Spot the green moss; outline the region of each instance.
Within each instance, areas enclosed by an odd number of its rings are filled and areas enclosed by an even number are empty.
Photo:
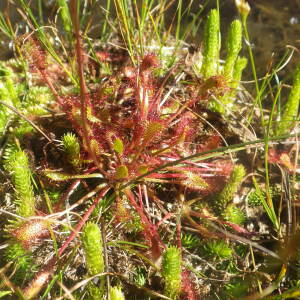
[[[90,275],[95,275],[104,272],[103,246],[102,241],[101,232],[97,224],[93,223],[87,223],[83,230],[82,237],[82,241],[85,254],[87,268]]]
[[[222,259],[228,259],[232,257],[232,250],[227,243],[223,240],[213,240],[208,242],[207,242],[204,247],[204,248],[208,255]]]
[[[23,120],[19,120],[18,125],[15,129],[13,133],[15,137],[16,137],[21,140],[23,139],[25,135],[36,132],[35,131],[35,130],[27,121]]]
[[[196,235],[185,233],[187,234],[183,234],[181,238],[181,242],[183,247],[189,249],[194,249],[198,247],[200,243],[199,237],[196,236]]]
[[[247,280],[239,278],[234,278],[229,281],[231,282],[225,285],[224,296],[227,299],[240,299],[240,298],[245,296],[246,295],[250,284]]]
[[[281,135],[287,133],[295,126],[295,122],[298,117],[299,120],[298,109],[299,111],[300,91],[300,63],[296,68],[294,75],[294,79],[292,88],[285,106],[281,117],[281,120],[278,127],[278,134]]]
[[[62,142],[64,150],[67,156],[67,158],[70,164],[76,168],[80,166],[81,162],[80,155],[80,146],[77,137],[72,133],[66,133],[62,138]]]
[[[220,27],[219,12],[215,9],[210,11],[207,21],[205,25],[204,40],[204,45],[203,60],[201,70],[202,76],[206,79],[217,74],[218,70],[219,62],[220,40]]]
[[[32,185],[31,180],[32,176],[29,164],[28,158],[25,152],[21,150],[19,150],[12,153],[8,158],[6,162],[6,167],[11,173],[13,183],[14,183],[16,199],[17,207],[17,214],[23,217],[29,217],[35,215],[35,199]]]
[[[178,299],[179,297],[180,292],[181,288],[181,255],[180,250],[176,247],[171,247],[167,248],[163,255],[162,270],[162,274],[164,278],[164,283],[165,285],[164,290],[164,294],[172,299]]]
[[[137,267],[134,276],[134,281],[137,285],[142,286],[144,286],[146,284],[147,280],[147,273],[146,269],[142,267]]]
[[[90,276],[96,275],[100,273],[103,273],[105,269],[103,253],[103,246],[101,232],[98,225],[95,223],[87,223],[84,228],[82,234],[81,238],[85,255],[87,269]],[[96,286],[91,282],[88,286],[89,294],[92,299],[102,299],[104,292],[105,281],[102,276],[100,279],[100,287]]]
[[[245,68],[246,67],[248,62],[247,58],[243,57],[237,57],[233,72],[232,81],[230,85],[230,86],[232,89],[231,97],[233,98],[236,94],[236,90],[241,80],[242,73]]]
[[[242,25],[240,21],[236,20],[231,23],[228,36],[227,45],[227,55],[225,63],[223,72],[225,76],[226,77],[230,79],[232,78],[234,67],[239,53],[242,47]]]
[[[120,287],[111,287],[110,290],[110,299],[113,300],[125,300],[125,297]]]
[[[33,272],[36,268],[34,264],[32,255],[29,251],[25,250],[21,244],[13,241],[11,241],[8,246],[5,250],[4,255],[6,261],[9,262],[13,262],[15,266],[16,270],[16,274],[14,276],[14,280],[17,281],[19,280],[22,281],[26,278],[28,279],[28,278],[32,277]]]
[[[225,220],[238,225],[242,225],[245,221],[245,216],[244,212],[233,204],[229,204],[226,208],[224,214],[224,216]]]
[[[19,100],[17,86],[14,81],[13,78],[14,78],[14,74],[12,70],[2,64],[0,67],[1,74],[0,81],[0,98],[6,102],[11,104],[15,106],[19,106]]]
[[[244,176],[245,176],[245,168],[241,165],[236,165],[234,167],[229,179],[229,180],[226,185],[220,193],[216,198],[216,202],[215,203],[217,212],[223,214],[225,208],[226,208],[230,201],[232,201],[234,196],[238,189]]]
[[[260,197],[256,191],[253,191],[248,194],[248,204],[250,207],[254,207],[262,205],[262,203]]]

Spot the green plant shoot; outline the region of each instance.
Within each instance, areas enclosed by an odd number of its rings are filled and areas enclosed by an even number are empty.
[[[83,248],[84,250],[88,272],[92,276],[101,273],[103,273],[105,268],[103,254],[103,245],[102,241],[101,232],[97,224],[89,222],[85,226],[83,230],[82,237]],[[100,279],[100,287],[96,286],[91,281],[88,287],[89,293],[92,299],[97,299],[103,297],[105,281],[102,276]]]
[[[113,300],[125,300],[125,297],[120,287],[115,286],[110,288],[110,299]]]
[[[245,168],[241,165],[235,165],[229,179],[228,183],[226,185],[220,193],[217,198],[217,206],[219,211],[222,212],[224,209],[233,198],[234,195],[237,191],[240,184],[242,180],[245,175]]]
[[[165,295],[171,298],[172,299],[178,299],[180,293],[181,287],[181,255],[180,250],[176,247],[172,246],[167,249],[163,255],[162,272],[162,274],[164,278],[165,284],[164,291]]]
[[[278,127],[278,135],[282,135],[289,132],[290,129],[294,126],[295,122],[295,120],[298,116],[299,105],[300,97],[300,63],[296,68],[295,72],[294,77],[293,85],[283,112],[281,120]]]
[[[81,163],[80,156],[80,146],[77,137],[72,133],[68,133],[63,136],[62,141],[63,147],[66,153],[67,157],[68,160],[71,165],[76,168],[80,166],[80,161]]]
[[[25,218],[35,215],[35,199],[32,186],[31,179],[32,175],[30,170],[28,158],[25,152],[21,150],[13,152],[8,159],[6,164],[7,170],[11,171],[13,183],[15,188],[16,202],[18,206],[17,214]]]
[[[217,74],[219,63],[220,39],[220,28],[219,13],[216,9],[212,9],[210,13],[207,20],[205,27],[204,40],[204,47],[203,60],[201,72],[205,80],[206,79]]]
[[[223,72],[225,76],[229,79],[233,78],[232,77],[236,61],[238,57],[238,55],[242,47],[242,25],[240,21],[238,20],[234,20],[231,24],[230,26],[227,43],[227,55],[224,67],[224,71]]]

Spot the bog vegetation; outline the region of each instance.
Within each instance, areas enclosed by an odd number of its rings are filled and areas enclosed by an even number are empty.
[[[6,299],[188,299],[296,299],[300,294],[300,261],[297,204],[299,199],[298,134],[300,87],[300,65],[296,65],[291,79],[281,78],[280,71],[285,68],[294,52],[291,48],[259,79],[246,23],[251,8],[245,0],[236,0],[236,17],[228,27],[224,37],[220,32],[222,17],[219,11],[219,1],[203,1],[192,14],[196,3],[181,1],[130,0],[98,1],[57,0],[54,4],[48,21],[45,16],[43,1],[16,0],[9,4],[5,13],[0,13],[0,29],[7,44],[13,46],[14,58],[0,62],[1,199],[0,296]],[[204,38],[198,46],[189,45],[185,40],[189,34],[194,35],[202,29]],[[10,21],[10,12],[15,8],[25,21],[23,27]],[[241,81],[246,66],[252,75],[250,83]],[[185,16],[190,16],[188,25],[181,26]],[[167,18],[174,9],[171,20]]]

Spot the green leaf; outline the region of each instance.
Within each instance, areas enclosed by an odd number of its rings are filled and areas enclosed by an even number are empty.
[[[148,167],[144,165],[140,165],[142,166],[139,166],[138,170],[140,174],[146,174],[148,171]]]
[[[127,177],[128,177],[128,168],[124,165],[119,166],[116,170],[116,179],[123,179]]]
[[[262,204],[269,218],[272,222],[276,228],[279,228],[279,226],[276,214],[274,210],[274,207],[270,207],[265,198],[263,193],[258,184],[255,178],[256,177],[253,177],[253,181],[256,193],[260,199],[260,201]]]
[[[0,298],[1,298],[12,293],[11,291],[0,291]]]
[[[72,179],[77,179],[96,178],[103,178],[103,175],[99,173],[88,174],[84,175],[85,174],[72,175],[65,173],[59,172],[52,170],[46,169],[45,171],[44,169],[44,174],[49,178],[54,181],[64,181]]]
[[[118,138],[116,138],[115,142],[114,140],[113,148],[118,154],[122,155],[124,150],[124,146],[122,140]]]

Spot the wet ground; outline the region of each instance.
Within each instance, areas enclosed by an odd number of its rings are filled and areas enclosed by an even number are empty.
[[[291,63],[287,69],[283,72],[283,76],[288,75],[294,67],[295,63],[300,62],[299,55],[297,48],[300,47],[300,0],[248,0],[251,6],[251,12],[248,21],[249,32],[251,37],[251,41],[255,57],[257,70],[260,75],[264,74],[273,57],[277,59],[282,56],[285,51],[287,46],[295,47],[296,51]],[[220,0],[221,16],[221,27],[225,36],[229,23],[238,15],[234,4],[234,0]],[[12,52],[4,36],[0,34],[0,59],[6,59],[12,56]],[[22,19],[15,8],[11,6],[10,12],[13,28],[16,22],[22,25]],[[44,6],[48,6],[46,10],[51,14],[51,8],[55,1],[48,1],[42,1]],[[206,2],[205,0],[193,1],[193,9],[198,10],[200,5]],[[0,0],[0,10],[4,12],[9,0]],[[201,36],[201,31],[193,38],[193,42],[200,43],[202,34]],[[185,21],[188,22],[190,18],[187,17]],[[216,2],[213,0],[211,7]],[[177,5],[175,0],[174,7]],[[169,13],[172,14],[172,8]]]

